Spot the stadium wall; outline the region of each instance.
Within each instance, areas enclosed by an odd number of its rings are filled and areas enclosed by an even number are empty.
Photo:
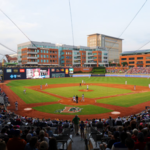
[[[150,76],[150,75],[138,74],[131,74],[133,75],[125,74],[105,74],[105,77],[136,77],[140,78],[138,77],[145,78],[149,78]]]

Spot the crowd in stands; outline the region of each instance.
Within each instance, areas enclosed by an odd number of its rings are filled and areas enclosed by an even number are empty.
[[[61,149],[59,143],[57,139],[57,135],[62,134],[65,129],[70,129],[70,132],[74,133],[73,126],[75,130],[75,136],[79,136],[79,133],[81,133],[81,140],[85,140],[84,131],[91,131],[91,135],[93,135],[92,130],[93,129],[97,131],[97,133],[101,135],[100,143],[98,143],[99,149],[102,150],[150,150],[150,123],[149,125],[150,119],[150,111],[146,110],[138,114],[125,117],[119,117],[115,119],[110,117],[107,119],[100,119],[96,118],[92,120],[88,119],[84,121],[77,116],[70,121],[68,120],[63,120],[57,119],[53,120],[49,119],[43,119],[33,118],[25,116],[19,116],[10,111],[6,111],[2,105],[0,111],[0,150],[56,150]],[[95,140],[93,136],[89,136],[89,141]],[[80,130],[77,129],[80,128]]]
[[[130,69],[127,71],[127,74],[150,74],[150,67],[134,67]]]
[[[127,69],[123,68],[119,67],[121,68],[116,67],[118,68],[114,67],[110,68],[111,67],[107,68],[106,69],[106,73],[124,73],[129,69],[125,68]]]

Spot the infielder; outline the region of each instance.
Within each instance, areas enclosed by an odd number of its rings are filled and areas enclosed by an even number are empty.
[[[16,100],[15,105],[15,109],[17,112],[18,108],[18,102]]]
[[[134,90],[136,90],[136,85],[134,85]]]
[[[87,91],[88,89],[88,84],[87,86]]]
[[[42,90],[42,85],[40,85],[40,89]]]
[[[26,89],[24,89],[23,93],[26,94]]]
[[[125,81],[125,85],[127,85],[127,81]]]
[[[80,101],[84,102],[84,94],[82,94],[82,100]]]
[[[149,87],[150,89],[150,85],[149,83]]]
[[[84,82],[82,79],[82,84]]]
[[[46,83],[45,86],[46,87],[49,85]]]

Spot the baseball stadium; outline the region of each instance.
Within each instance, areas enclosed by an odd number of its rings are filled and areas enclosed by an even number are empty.
[[[144,108],[150,105],[149,99],[150,93],[149,82],[149,75],[144,78],[124,77],[117,77],[113,76],[111,77],[109,73],[105,73],[105,69],[97,69],[91,74],[90,73],[82,74],[74,73],[72,72],[73,68],[54,68],[44,69],[47,71],[47,75],[41,76],[37,79],[34,77],[29,79],[28,71],[31,70],[38,71],[38,69],[25,69],[23,68],[19,69],[13,68],[15,69],[6,68],[4,71],[4,80],[6,73],[6,78],[12,76],[11,72],[16,71],[22,71],[22,76],[26,76],[27,79],[21,80],[8,80],[4,81],[1,85],[1,90],[4,91],[9,99],[10,105],[9,103],[8,109],[22,116],[22,115],[31,117],[42,118],[49,119],[47,118],[56,119],[71,119],[75,115],[79,115],[82,120],[97,118],[107,118],[111,116],[117,119],[118,115],[122,117],[136,114],[146,109]],[[56,74],[61,74],[58,71],[67,73],[67,77],[47,78],[50,74],[49,72],[54,70],[58,70]],[[18,103],[18,111],[15,110],[15,104],[16,100]],[[77,96],[78,96],[78,102],[72,99]],[[99,70],[100,74],[96,73]],[[107,71],[112,69],[108,68]],[[78,76],[80,77],[73,77]],[[123,76],[123,74],[120,75]]]
[[[0,88],[0,150],[150,150],[150,47],[150,31],[149,10],[148,0],[124,0],[118,1],[106,0],[100,1],[58,0],[52,1],[28,0],[24,1],[16,0],[0,0],[1,4],[0,11]]]

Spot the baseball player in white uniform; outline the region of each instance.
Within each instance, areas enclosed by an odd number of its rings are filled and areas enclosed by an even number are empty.
[[[46,87],[49,85],[46,83],[45,86]]]
[[[24,89],[23,93],[26,94],[26,89]]]
[[[18,108],[18,102],[16,100],[15,105],[15,109],[17,112]]]
[[[134,90],[136,90],[136,85],[134,85]]]
[[[42,90],[42,85],[40,85],[40,89]]]
[[[125,85],[127,85],[127,81],[125,81]]]
[[[84,94],[82,94],[82,100],[80,101],[84,102]]]
[[[82,84],[84,82],[82,79]]]
[[[149,87],[150,89],[150,85],[149,83]]]

